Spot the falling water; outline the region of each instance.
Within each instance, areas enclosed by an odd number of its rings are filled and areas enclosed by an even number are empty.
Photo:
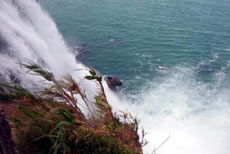
[[[87,84],[85,80],[81,80],[87,72],[81,71],[77,70],[87,68],[76,61],[75,56],[71,51],[66,45],[55,24],[46,12],[43,11],[36,1],[30,0],[31,1],[19,0],[2,0],[0,3],[0,59],[1,64],[0,67],[1,80],[18,82],[22,85],[28,88],[33,89],[35,84],[42,79],[28,73],[20,67],[19,62],[25,62],[29,60],[39,64],[40,65],[53,73],[58,79],[69,72],[78,82],[82,82],[81,85]]]
[[[230,145],[230,102],[230,92],[228,76],[229,62],[224,66],[213,71],[214,67],[209,67],[213,61],[219,61],[219,56],[214,54],[208,61],[202,61],[196,66],[186,67],[181,64],[177,66],[171,67],[159,73],[162,74],[159,78],[149,75],[148,82],[137,88],[135,94],[124,92],[119,94],[115,94],[104,84],[109,101],[112,104],[114,111],[125,111],[130,112],[141,120],[140,127],[143,127],[148,133],[146,138],[150,143],[144,148],[144,152],[149,154],[163,142],[166,138],[170,137],[156,153],[159,154],[229,154],[228,146]],[[35,90],[42,80],[42,78],[28,73],[18,64],[29,59],[39,64],[43,67],[52,72],[59,78],[68,73],[72,75],[76,81],[80,82],[82,87],[87,90],[89,94],[93,95],[96,87],[93,83],[82,80],[86,72],[77,70],[86,68],[84,65],[76,61],[75,56],[65,43],[54,22],[44,10],[40,7],[36,1],[30,0],[0,0],[0,81],[11,81],[19,83],[28,89]],[[198,75],[203,75],[212,74],[213,82],[205,82],[198,79]],[[156,65],[151,65],[150,72]],[[138,55],[139,60],[143,57]],[[144,78],[141,76],[136,79]]]

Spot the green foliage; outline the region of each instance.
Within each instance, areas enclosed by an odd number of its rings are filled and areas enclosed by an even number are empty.
[[[54,77],[53,74],[43,69],[42,67],[35,63],[29,60],[28,59],[26,63],[24,63],[20,62],[20,65],[28,69],[28,70],[38,74],[39,75],[40,75],[45,78],[45,79],[49,81],[53,81]]]
[[[63,117],[65,121],[67,121],[71,123],[75,122],[74,121],[74,118],[70,112],[65,109],[61,108],[59,109],[58,109],[56,114]]]
[[[102,75],[96,70],[92,68],[90,68],[89,72],[91,76],[85,76],[85,79],[90,80],[94,80],[94,79],[98,81],[99,82],[103,81],[102,80]]]
[[[63,80],[57,81],[53,75],[53,74],[45,70],[38,65],[30,61],[25,64],[20,65],[39,75],[50,81],[54,82],[52,86],[43,90],[40,96],[31,94],[21,86],[16,84],[0,84],[2,86],[6,88],[8,92],[6,96],[15,99],[9,99],[14,103],[18,103],[19,107],[19,112],[17,118],[11,118],[11,121],[17,125],[16,129],[17,144],[20,153],[23,154],[97,154],[105,153],[118,154],[131,154],[142,153],[141,146],[137,137],[138,121],[130,115],[123,113],[124,122],[121,122],[120,118],[113,115],[111,107],[108,102],[102,84],[102,76],[99,72],[92,68],[89,70],[90,76],[86,76],[85,79],[94,80],[99,84],[99,92],[95,97],[95,102],[89,102],[85,93],[69,74]],[[79,95],[92,117],[86,118],[80,109],[78,101],[74,95]],[[94,109],[90,108],[94,105]],[[130,122],[127,121],[131,118]],[[58,102],[54,100],[59,100]]]
[[[35,96],[29,92],[20,85],[15,83],[0,83],[0,87],[2,87],[7,90],[5,91],[0,91],[0,99],[6,101],[6,100],[24,98],[22,99],[26,98],[30,98],[35,99]]]
[[[29,110],[23,108],[22,112],[26,115],[28,123],[29,124],[23,123],[25,129],[25,124],[29,128],[25,131],[21,132],[19,136],[25,138],[24,142],[19,143],[19,150],[21,153],[30,152],[41,153],[64,154],[80,154],[84,153],[91,154],[111,153],[118,154],[128,154],[141,153],[141,151],[131,149],[126,145],[123,144],[120,140],[110,133],[109,129],[99,128],[95,129],[84,122],[79,123],[79,122],[69,111],[64,108],[56,108],[43,117],[39,115],[34,111]],[[37,125],[39,121],[40,125]],[[27,148],[27,151],[23,150]],[[33,127],[36,125],[38,127]]]
[[[103,108],[108,109],[110,108],[110,105],[106,102],[105,101],[104,99],[106,99],[101,95],[97,96],[95,96],[95,100],[97,105],[101,107],[99,108]]]
[[[38,117],[38,113],[37,112],[26,108],[22,106],[19,106],[19,110],[27,116],[34,120]]]

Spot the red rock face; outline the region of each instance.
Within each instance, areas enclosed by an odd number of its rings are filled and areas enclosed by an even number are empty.
[[[18,154],[16,150],[16,147],[14,141],[12,140],[11,129],[9,123],[5,118],[5,115],[3,110],[0,110],[0,153],[3,154]]]

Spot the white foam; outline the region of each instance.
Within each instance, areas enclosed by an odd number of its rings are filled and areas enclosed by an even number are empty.
[[[41,85],[42,78],[37,76],[26,73],[26,70],[21,68],[18,63],[21,61],[24,62],[28,59],[40,64],[42,66],[53,73],[58,80],[66,74],[71,74],[74,79],[78,82],[80,82],[80,86],[85,90],[90,100],[93,100],[97,88],[96,84],[90,81],[83,80],[84,76],[88,74],[88,71],[84,70],[79,71],[78,69],[85,69],[86,67],[82,64],[77,62],[73,53],[69,49],[66,45],[62,37],[58,31],[56,25],[46,12],[42,10],[38,3],[34,0],[0,0],[0,36],[6,43],[8,47],[4,53],[0,53],[0,66],[1,70],[0,73],[5,75],[6,80],[10,78],[10,73],[11,73],[18,78],[23,86],[29,89],[33,89],[35,87],[34,84]]]
[[[229,154],[228,146],[230,142],[230,118],[229,120],[230,112],[230,100],[229,89],[219,89],[219,80],[213,88],[209,88],[209,85],[195,80],[195,77],[192,69],[182,68],[176,68],[171,74],[165,78],[163,82],[152,82],[142,89],[138,89],[139,94],[134,96],[128,96],[136,101],[130,103],[130,99],[125,96],[121,97],[121,100],[112,98],[108,99],[117,107],[121,107],[117,110],[131,111],[131,113],[138,116],[141,121],[141,125],[148,133],[146,137],[150,142],[144,149],[144,153],[150,153],[166,139],[170,135],[171,135],[170,139],[155,153],[162,154],[168,153],[173,154]],[[109,96],[113,95],[110,91]]]

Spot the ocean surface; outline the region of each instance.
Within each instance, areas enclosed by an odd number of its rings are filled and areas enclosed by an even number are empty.
[[[40,0],[43,9],[47,11],[57,24],[58,29],[63,36],[69,47],[76,54],[76,60],[93,67],[105,75],[117,76],[123,81],[124,85],[114,97],[109,98],[116,110],[122,109],[130,112],[138,117],[141,121],[140,126],[145,128],[148,133],[146,136],[150,143],[144,149],[145,153],[151,153],[156,148],[169,136],[169,140],[161,147],[156,152],[156,154],[230,154],[229,150],[230,140],[230,0],[224,0],[113,0]]]

